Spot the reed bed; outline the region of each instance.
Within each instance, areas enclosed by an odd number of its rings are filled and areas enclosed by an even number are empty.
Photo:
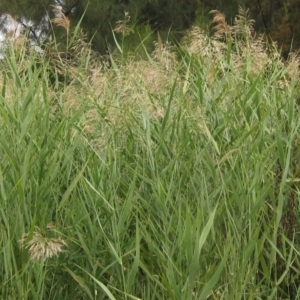
[[[78,31],[68,33],[68,51],[81,54],[68,58],[68,53],[55,52],[55,41],[47,53],[38,53],[10,45],[2,62],[0,105],[0,227],[0,299],[189,299],[300,299],[299,278],[299,209],[300,205],[299,130],[299,57],[295,52],[286,62],[281,58],[279,50],[261,37],[255,37],[246,11],[241,10],[233,27],[228,26],[220,12],[213,11],[215,36],[209,37],[199,28],[193,27],[177,48],[158,38],[154,52],[145,52],[144,58],[122,53],[122,48],[106,57],[99,57],[93,53]]]

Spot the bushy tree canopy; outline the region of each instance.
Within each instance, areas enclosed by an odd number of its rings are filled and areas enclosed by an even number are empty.
[[[93,38],[93,47],[100,52],[106,49],[108,43],[113,43],[112,30],[115,26],[117,21],[124,19],[124,13],[128,12],[131,17],[131,24],[146,24],[154,30],[170,30],[176,33],[188,28],[192,23],[195,17],[195,12],[199,4],[196,0],[115,0],[24,0],[20,1],[16,0],[1,0],[0,5],[0,15],[4,16],[8,14],[28,29],[31,36],[37,39],[41,36],[45,36],[51,29],[51,25],[50,20],[54,17],[53,6],[60,7],[65,15],[71,20],[71,26],[75,26],[84,15],[80,25],[89,38]],[[2,21],[2,29],[4,28],[5,18]]]
[[[199,16],[203,19],[207,19],[208,12],[213,9],[217,9],[225,14],[229,24],[234,21],[234,17],[237,13],[239,5],[249,9],[251,18],[255,19],[256,25],[256,30],[267,33],[280,44],[285,54],[291,49],[291,44],[294,48],[299,48],[300,27],[298,22],[300,11],[298,0],[259,0],[255,1],[249,0],[229,0],[225,1],[197,0],[0,0],[0,29],[4,30],[7,23],[7,14],[26,27],[31,37],[41,42],[46,35],[53,32],[50,20],[55,17],[53,6],[59,7],[68,18],[73,29],[81,19],[81,27],[89,39],[93,38],[92,42],[94,49],[100,52],[104,52],[109,44],[114,44],[112,31],[118,21],[123,20],[126,11],[131,16],[129,26],[140,28],[146,26],[152,30],[159,30],[161,35],[169,32],[177,38],[190,26],[197,20],[199,25]],[[61,28],[55,28],[56,33],[61,32]]]

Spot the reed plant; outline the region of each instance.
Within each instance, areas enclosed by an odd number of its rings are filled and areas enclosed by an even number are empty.
[[[9,46],[2,64],[0,99],[0,250],[0,299],[177,299],[299,299],[299,246],[299,188],[300,174],[299,163],[299,56],[293,53],[287,61],[282,60],[278,49],[253,34],[251,21],[247,22],[247,13],[241,10],[234,26],[227,25],[220,12],[213,11],[216,34],[210,38],[199,28],[192,28],[177,48],[159,39],[151,53],[146,50],[142,58],[113,52],[107,57],[96,57],[88,46],[82,47],[83,37],[68,31],[70,54],[83,49],[86,61],[73,60],[56,50],[54,41],[50,53],[55,53],[55,61],[62,63],[62,68],[55,68],[47,55]],[[73,71],[68,81],[61,81],[59,76],[49,77],[49,68],[69,76],[68,67]]]

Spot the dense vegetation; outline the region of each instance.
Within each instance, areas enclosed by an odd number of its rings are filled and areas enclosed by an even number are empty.
[[[241,299],[299,299],[299,245],[299,183],[300,179],[299,126],[299,57],[293,53],[284,61],[275,46],[253,35],[253,22],[248,19],[245,11],[241,10],[232,27],[227,24],[223,15],[217,11],[212,12],[214,35],[211,39],[198,27],[193,27],[176,47],[163,41],[159,35],[153,52],[147,52],[143,40],[134,52],[125,52],[122,44],[117,44],[117,50],[101,57],[90,49],[78,27],[69,31],[68,20],[62,15],[52,22],[67,31],[67,53],[58,52],[54,40],[43,52],[28,48],[25,35],[9,41],[1,65],[0,114],[0,227],[0,299]],[[126,35],[126,23],[115,35]]]
[[[256,22],[255,29],[259,32],[263,32],[276,41],[282,49],[282,53],[286,58],[291,49],[295,50],[300,48],[300,26],[299,19],[300,11],[299,0],[259,0],[255,1],[249,0],[228,0],[224,1],[198,0],[91,0],[24,0],[20,1],[0,0],[0,29],[2,33],[10,28],[7,21],[13,18],[27,33],[34,42],[40,45],[46,44],[54,31],[57,40],[63,45],[65,39],[59,35],[63,32],[58,28],[53,28],[50,21],[55,17],[56,13],[53,7],[60,7],[71,23],[71,28],[75,28],[79,22],[81,27],[92,43],[93,49],[104,54],[108,47],[114,45],[114,39],[111,30],[119,20],[123,19],[125,11],[129,13],[131,17],[129,25],[142,39],[148,37],[152,30],[158,31],[162,37],[168,36],[168,38],[178,39],[193,25],[209,31],[208,25],[209,21],[208,12],[212,10],[222,11],[227,16],[227,22],[232,25],[239,6],[249,9],[250,15]],[[136,48],[135,40],[127,41]]]

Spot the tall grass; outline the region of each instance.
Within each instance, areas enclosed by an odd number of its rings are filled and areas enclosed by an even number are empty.
[[[181,48],[177,49],[159,40],[153,53],[144,52],[147,60],[128,56],[125,60],[114,52],[107,58],[94,59],[87,45],[84,52],[87,62],[77,61],[71,65],[72,73],[67,70],[69,62],[58,54],[55,60],[63,64],[62,68],[55,67],[50,57],[10,46],[2,64],[0,108],[0,180],[1,214],[0,257],[1,299],[245,299],[300,299],[299,280],[299,149],[299,59],[296,54],[284,63],[275,47],[266,46],[262,39],[256,39],[250,34],[252,23],[247,21],[246,12],[241,11],[234,27],[218,26],[216,35],[210,39],[198,28],[193,28],[182,42]],[[218,11],[214,22],[224,22]],[[80,42],[71,36],[73,46]]]

